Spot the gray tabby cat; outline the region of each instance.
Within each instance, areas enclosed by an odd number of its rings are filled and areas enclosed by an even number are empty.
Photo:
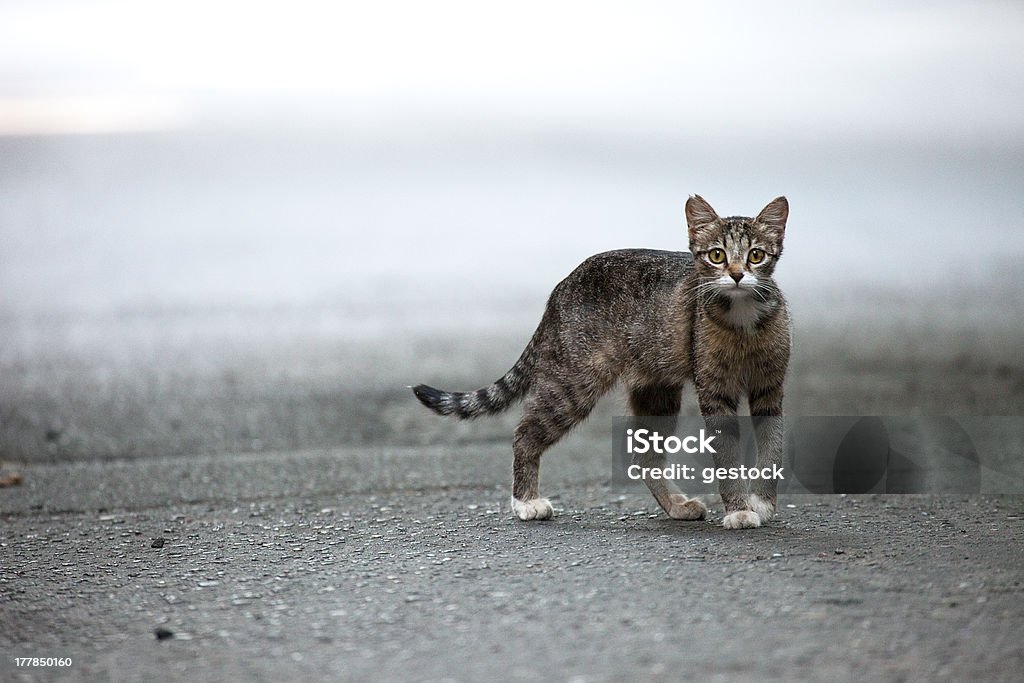
[[[772,277],[782,250],[789,203],[783,196],[772,201],[754,218],[720,217],[702,197],[692,196],[685,205],[691,253],[633,249],[607,252],[589,258],[554,288],[538,328],[515,365],[493,384],[471,393],[445,392],[423,384],[412,388],[419,401],[436,413],[467,419],[504,411],[516,400],[525,399],[525,412],[514,434],[512,510],[520,520],[546,520],[553,515],[552,505],[537,492],[540,455],[589,414],[601,396],[619,382],[625,385],[634,416],[675,416],[680,412],[683,386],[692,381],[708,429],[722,432],[716,440],[715,467],[734,467],[740,433],[735,415],[744,397],[754,418],[759,467],[781,462],[783,385],[790,355],[790,321],[784,297]],[[720,481],[719,488],[726,513],[722,525],[730,529],[756,527],[773,516],[776,509],[776,483],[772,479],[754,481],[749,492],[741,481]],[[671,481],[650,479],[644,481],[669,517],[685,520],[703,519],[708,509],[700,499],[686,497]]]

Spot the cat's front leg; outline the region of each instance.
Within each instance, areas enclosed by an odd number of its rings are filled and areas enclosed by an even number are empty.
[[[754,418],[754,425],[758,452],[757,459],[757,469],[764,473],[779,471],[782,463],[782,443],[783,437],[782,416],[766,418]],[[748,503],[750,509],[758,514],[763,523],[774,517],[777,509],[777,482],[775,478],[762,476],[751,482]]]
[[[781,471],[783,464],[784,440],[784,426],[782,405],[783,393],[781,383],[768,388],[750,392],[749,398],[751,414],[753,419],[757,449],[757,468],[763,472]],[[770,477],[761,477],[752,481],[750,486],[749,507],[758,514],[763,522],[774,517],[777,505],[777,480]]]
[[[723,528],[730,529],[757,528],[764,521],[758,511],[751,507],[744,479],[719,478],[718,483],[719,490],[725,510],[725,515],[722,522]],[[718,415],[705,417],[707,428],[715,437],[716,452],[712,458],[716,469],[738,468],[737,459],[740,431],[738,418],[734,415]]]
[[[740,433],[739,424],[736,414],[738,403],[737,397],[718,391],[703,388],[698,384],[698,399],[708,432],[714,436],[716,449],[713,457],[715,468],[736,468]],[[750,509],[745,483],[738,479],[720,478],[718,482],[719,490],[725,510],[722,525],[728,529],[754,528],[760,526],[762,520],[758,513]],[[716,386],[711,381],[704,386]]]

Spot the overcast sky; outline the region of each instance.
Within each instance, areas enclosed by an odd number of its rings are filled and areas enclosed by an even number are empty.
[[[257,3],[222,0],[180,0],[176,3],[110,0],[7,0],[0,5],[0,133],[173,127],[211,119],[254,120],[267,111],[320,110],[341,121],[413,118],[457,121],[484,120],[670,131],[684,122],[692,130],[728,131],[738,136],[834,134],[989,142],[1020,138],[1024,105],[1024,2],[550,2],[485,3],[468,1],[308,2]]]

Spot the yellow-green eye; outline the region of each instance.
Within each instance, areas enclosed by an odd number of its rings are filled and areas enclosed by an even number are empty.
[[[717,248],[712,248],[707,254],[709,261],[714,264],[720,264],[724,263],[726,259],[726,255],[723,249]]]
[[[754,248],[749,252],[748,257],[748,261],[752,264],[758,264],[764,261],[766,255],[764,251],[760,249]]]

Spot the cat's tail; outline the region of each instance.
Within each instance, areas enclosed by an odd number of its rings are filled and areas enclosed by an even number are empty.
[[[503,412],[524,395],[531,385],[532,373],[536,360],[541,331],[540,327],[515,364],[500,378],[488,386],[471,392],[451,392],[442,390],[423,384],[410,388],[421,403],[434,412],[441,415],[453,415],[461,419],[471,419]]]

